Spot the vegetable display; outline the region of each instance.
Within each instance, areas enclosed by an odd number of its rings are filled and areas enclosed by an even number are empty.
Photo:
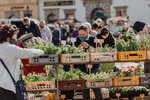
[[[83,53],[84,51],[83,47],[80,46],[78,47],[66,45],[61,45],[63,46],[58,47],[51,43],[45,42],[31,42],[33,43],[29,42],[27,45],[27,48],[31,48],[40,49],[44,51],[46,55],[47,54],[74,54]]]
[[[93,53],[100,53],[109,52],[113,52],[117,51],[116,48],[107,47],[106,45],[106,47],[102,47],[92,48],[93,47],[89,48],[88,52]]]
[[[135,87],[132,86],[130,87],[122,87],[114,88],[110,88],[110,92],[111,94],[114,93],[131,93],[131,92],[133,93],[136,92],[134,93],[139,92],[144,92],[142,93],[150,91],[147,89],[149,88],[147,88],[143,86],[133,86]]]
[[[91,74],[85,74],[87,75],[83,76],[83,79],[89,79],[87,80],[94,79],[102,79],[111,78],[116,76],[116,73],[112,72],[108,73],[109,72],[99,72],[101,73]]]
[[[61,48],[61,53],[64,54],[76,54],[85,52],[83,47],[81,46],[78,47],[74,46],[67,45],[63,45],[59,48]]]
[[[48,81],[53,80],[48,77],[47,76],[45,73],[37,73],[39,74],[33,73],[29,73],[26,77],[26,81],[31,82],[45,81]]]
[[[126,41],[122,39],[118,39],[116,47],[118,51],[137,51],[142,50],[140,43],[140,41],[138,40],[132,40]]]
[[[34,44],[28,44],[27,48],[28,46],[28,48],[33,47],[31,48],[39,49],[43,50],[45,54],[60,54],[61,53],[61,49],[60,48],[55,46],[54,44],[45,42],[40,42],[42,43]]]

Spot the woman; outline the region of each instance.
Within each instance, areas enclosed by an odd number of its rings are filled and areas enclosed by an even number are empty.
[[[6,25],[8,26],[3,26],[3,27],[0,31],[0,57],[4,62],[12,75],[16,82],[17,81],[19,80],[20,70],[21,61],[20,59],[33,57],[35,56],[39,56],[45,53],[41,50],[37,49],[25,49],[17,47],[16,45],[10,44],[10,40],[11,40],[14,34],[14,30],[10,26]],[[1,79],[0,86],[0,100],[16,100],[16,92],[14,84],[10,76],[7,71],[4,67],[2,63],[0,63],[0,81]]]
[[[14,32],[13,37],[10,39],[10,43],[13,44],[17,45],[17,36],[19,32],[19,30],[17,26],[15,25],[11,25],[11,28]]]
[[[94,37],[91,36],[88,32],[88,27],[85,25],[81,25],[78,30],[79,36],[80,37],[77,37],[75,44],[75,46],[82,46],[85,50],[85,51],[89,49],[90,47],[94,47],[94,48],[96,47],[96,43],[94,41]],[[101,92],[99,88],[94,88],[96,89],[92,89],[95,95],[96,100],[102,100],[102,97]],[[87,65],[84,64],[80,65],[75,65],[74,68],[78,68],[82,71],[86,73],[89,73],[90,72],[86,66]],[[84,89],[83,92],[83,99],[86,100],[90,100],[90,89]],[[93,64],[91,69],[91,73],[95,73],[100,72],[100,68],[99,64]]]
[[[100,34],[97,34],[97,38],[101,40],[101,43],[99,43],[103,46],[102,47],[108,46],[106,47],[114,47],[115,45],[115,40],[113,36],[107,27],[105,27],[101,29]],[[102,40],[103,40],[103,41],[102,42]]]

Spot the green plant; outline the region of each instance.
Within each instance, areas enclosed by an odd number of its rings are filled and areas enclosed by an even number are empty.
[[[107,47],[103,47],[91,48],[88,49],[88,52],[93,53],[100,53],[109,52],[113,52],[117,51],[116,48],[109,47],[105,46]]]
[[[135,51],[142,50],[140,41],[138,40],[131,40],[133,39],[126,41],[122,39],[118,39],[116,47],[117,49],[117,51]]]

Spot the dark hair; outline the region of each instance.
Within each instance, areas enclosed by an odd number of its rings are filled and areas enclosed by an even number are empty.
[[[100,34],[102,35],[106,35],[107,33],[108,35],[109,29],[105,27],[103,28],[102,29]]]
[[[28,17],[24,17],[23,20],[23,22],[26,22],[30,20]]]
[[[88,27],[84,25],[81,25],[78,29],[78,31],[81,30],[87,31]]]
[[[96,29],[97,28],[103,28],[96,23],[93,23],[92,26],[92,28]]]
[[[4,25],[0,31],[0,43],[7,42],[7,38],[10,38],[11,39],[14,34],[14,31],[11,27],[11,25]]]
[[[15,31],[19,30],[17,26],[15,25],[11,25],[11,29],[14,31]]]

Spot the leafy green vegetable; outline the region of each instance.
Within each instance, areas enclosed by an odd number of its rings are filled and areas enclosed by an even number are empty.
[[[106,47],[99,47],[95,48],[89,48],[88,52],[93,53],[98,53],[109,52],[113,52],[117,51],[116,48]]]
[[[116,76],[116,73],[112,72],[107,73],[109,72],[99,72],[101,73],[91,74],[87,74],[84,76],[82,77],[85,79],[100,79],[111,78]]]
[[[26,80],[29,82],[33,82],[44,81],[49,81],[53,79],[48,78],[45,73],[37,73],[39,74],[34,73],[30,73],[26,76]]]

